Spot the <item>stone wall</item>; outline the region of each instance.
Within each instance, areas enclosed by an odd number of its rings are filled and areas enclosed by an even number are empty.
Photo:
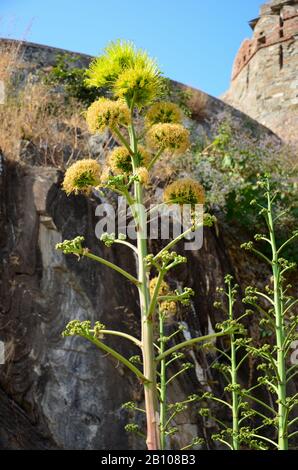
[[[3,51],[12,49],[14,47],[17,51],[23,63],[26,63],[25,72],[29,73],[40,67],[48,67],[53,66],[56,62],[57,56],[66,54],[73,58],[73,65],[76,66],[87,67],[93,56],[72,51],[67,51],[63,49],[45,45],[42,45],[25,41],[21,41],[4,38],[0,38],[0,53]]]
[[[298,0],[287,0],[265,4],[261,9],[261,16],[250,23],[253,29],[253,39],[246,39],[242,44],[234,62],[231,85],[229,91],[221,98],[228,103],[246,113],[271,129],[286,141],[297,144],[298,112],[298,79],[297,75],[298,63]]]

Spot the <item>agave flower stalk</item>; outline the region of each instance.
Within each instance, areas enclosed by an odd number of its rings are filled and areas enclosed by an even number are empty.
[[[166,446],[166,435],[165,431],[166,419],[167,395],[166,390],[166,360],[165,358],[160,361],[160,432],[161,436],[160,439],[161,450],[164,450]],[[164,322],[164,316],[161,311],[159,314],[159,329],[160,349],[160,353],[163,354],[165,349],[165,345]]]
[[[218,362],[214,362],[212,367],[219,370],[227,383],[225,390],[229,397],[226,399],[220,398],[215,394],[211,392],[207,392],[202,395],[203,400],[207,399],[224,406],[227,408],[232,421],[232,426],[230,427],[226,424],[211,414],[209,408],[202,408],[199,412],[202,416],[210,417],[221,429],[219,433],[213,435],[212,440],[220,442],[225,445],[231,450],[240,450],[242,429],[243,421],[248,417],[252,417],[251,413],[247,417],[245,397],[242,392],[239,382],[239,369],[247,357],[248,353],[244,354],[240,359],[240,350],[247,344],[245,339],[246,331],[241,321],[251,312],[247,311],[236,319],[234,312],[234,307],[239,286],[233,283],[233,277],[228,274],[224,280],[226,288],[218,288],[216,291],[225,296],[227,300],[227,309],[224,303],[217,301],[214,303],[214,307],[222,309],[225,313],[228,319],[222,323],[217,325],[217,328],[226,329],[228,325],[233,329],[228,338],[228,348],[224,350],[212,344],[205,344],[206,348],[210,347],[213,350],[219,353],[219,357],[224,358],[224,363]]]
[[[186,302],[192,294],[191,289],[185,288],[182,293],[171,293],[170,298],[161,296],[159,291],[164,278],[171,269],[180,264],[186,262],[186,258],[172,251],[175,244],[190,232],[205,224],[212,225],[212,217],[206,217],[203,222],[193,219],[189,228],[156,254],[149,254],[146,230],[147,224],[143,193],[149,178],[149,172],[165,150],[178,153],[184,152],[189,144],[189,133],[180,122],[181,114],[176,105],[161,102],[148,112],[151,127],[145,130],[148,145],[153,153],[148,162],[148,151],[143,147],[142,134],[138,135],[134,116],[159,97],[162,84],[160,73],[155,63],[144,52],[136,50],[132,43],[113,43],[106,49],[105,54],[92,63],[88,75],[89,85],[107,86],[118,100],[100,98],[89,107],[86,117],[90,132],[102,132],[108,128],[123,147],[111,153],[103,172],[98,162],[87,160],[82,163],[76,163],[66,171],[63,186],[67,193],[79,193],[90,194],[93,187],[109,189],[126,198],[133,217],[136,229],[136,246],[126,240],[126,236],[105,233],[100,238],[107,247],[119,242],[133,251],[137,259],[137,278],[120,267],[90,252],[88,248],[83,247],[83,236],[56,245],[66,254],[71,253],[79,257],[87,257],[114,270],[132,283],[138,289],[141,328],[140,339],[126,333],[110,330],[97,321],[93,328],[88,320],[81,322],[77,320],[70,322],[65,331],[64,336],[80,335],[90,341],[100,349],[108,353],[132,372],[141,382],[144,388],[145,411],[147,424],[146,439],[148,450],[155,450],[165,447],[166,378],[165,373],[166,358],[170,355],[176,355],[179,350],[230,332],[229,328],[218,333],[185,341],[167,349],[165,341],[156,350],[155,337],[158,319],[157,313],[159,302]],[[189,179],[171,184],[166,193],[165,203],[192,204],[203,204],[204,194],[201,184]],[[141,368],[106,344],[104,340],[111,335],[130,341],[139,348],[142,355]],[[153,269],[158,272],[158,279],[152,294],[150,290],[150,278]],[[163,379],[161,395],[157,383],[157,370],[160,366]],[[135,430],[135,425],[129,426],[129,430]],[[161,324],[160,337],[164,338]]]
[[[162,357],[159,364],[159,379],[160,377],[159,390],[160,418],[160,440],[161,450],[165,450],[167,447],[167,436],[177,434],[177,427],[173,426],[174,420],[177,415],[187,410],[189,405],[190,404],[198,400],[198,396],[194,394],[179,402],[169,403],[167,390],[170,384],[186,371],[193,367],[193,363],[187,362],[179,363],[185,357],[184,353],[173,353],[168,360],[167,357]],[[169,337],[165,336],[166,313],[161,306],[159,309],[159,352],[162,356],[165,351],[168,344],[172,339],[175,336],[185,328],[181,326],[175,331]],[[169,373],[169,366],[174,364],[178,362],[178,371],[171,375]],[[190,448],[197,444],[201,443],[201,439],[195,438],[186,448]]]
[[[147,226],[146,215],[143,209],[143,188],[142,184],[139,180],[134,182],[134,198],[136,206],[135,219],[137,234],[138,272],[138,278],[139,282],[138,289],[140,302],[141,318],[141,339],[143,358],[143,371],[148,380],[144,387],[145,404],[147,425],[147,445],[148,449],[159,449],[160,445],[159,426],[158,401],[156,382],[156,375],[154,355],[154,345],[153,322],[152,318],[149,314],[150,298],[148,273],[146,268],[147,246],[147,239],[146,232]],[[134,99],[131,104],[131,118],[132,122],[129,127],[130,147],[133,152],[132,162],[133,170],[137,169],[136,168],[135,156],[138,150],[138,143],[133,123]]]
[[[288,450],[287,420],[288,408],[286,401],[287,394],[286,387],[286,354],[285,333],[286,327],[285,323],[281,273],[282,269],[279,263],[278,254],[276,243],[273,219],[272,207],[272,203],[270,191],[269,181],[267,181],[267,216],[266,218],[269,231],[271,249],[272,251],[272,269],[274,288],[274,310],[277,353],[277,368],[278,376],[277,380],[278,410],[278,440],[279,450]]]
[[[273,287],[267,286],[265,293],[253,287],[248,287],[244,301],[254,306],[263,316],[262,323],[268,327],[274,336],[274,345],[266,344],[261,348],[247,347],[249,351],[264,362],[259,366],[266,373],[258,380],[276,396],[277,410],[272,410],[274,417],[272,424],[277,428],[277,440],[276,447],[280,450],[288,450],[289,439],[298,433],[290,432],[290,428],[293,423],[290,419],[290,414],[298,404],[297,395],[289,396],[287,386],[290,380],[298,373],[297,364],[289,366],[289,352],[292,344],[297,338],[297,316],[293,315],[293,308],[298,302],[287,293],[291,285],[285,285],[285,273],[296,267],[295,263],[290,262],[280,256],[282,252],[289,244],[298,239],[298,230],[294,231],[292,236],[281,246],[277,247],[275,224],[279,217],[274,208],[274,202],[278,195],[278,191],[272,191],[269,177],[266,177],[258,183],[264,189],[265,205],[258,204],[255,200],[251,203],[260,207],[260,214],[265,218],[268,234],[255,234],[255,241],[264,242],[269,245],[271,256],[266,255],[254,247],[253,242],[244,243],[243,248],[251,251],[268,264],[272,273],[272,281]],[[265,306],[260,302],[265,300]]]
[[[233,450],[239,450],[239,440],[238,436],[239,432],[239,387],[237,373],[237,350],[235,342],[235,333],[233,332],[230,337],[231,351],[230,350],[231,357],[231,367],[230,371],[231,375],[232,395],[232,409],[233,427],[232,431]],[[232,289],[231,282],[231,277],[226,277],[226,281],[228,288],[228,304],[229,320],[233,322],[233,307],[235,300],[235,289],[236,288]]]

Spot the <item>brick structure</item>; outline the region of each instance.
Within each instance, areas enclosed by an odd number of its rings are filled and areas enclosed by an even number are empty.
[[[228,92],[223,96],[223,100],[246,113],[271,129],[287,141],[293,143],[298,143],[298,14],[298,0],[272,0],[261,7],[260,16],[249,23],[253,31],[253,38],[244,40],[235,59],[232,74],[231,86]]]

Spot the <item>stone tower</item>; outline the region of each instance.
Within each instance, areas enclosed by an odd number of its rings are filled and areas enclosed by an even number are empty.
[[[253,38],[244,40],[239,50],[234,63],[230,88],[222,98],[228,103],[249,115],[275,132],[287,142],[298,144],[298,0],[273,0],[261,6],[260,16],[249,23],[253,31]]]

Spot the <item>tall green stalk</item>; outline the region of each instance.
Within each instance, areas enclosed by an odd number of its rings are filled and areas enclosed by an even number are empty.
[[[272,203],[270,191],[269,180],[267,183],[267,202],[268,210],[266,219],[268,226],[272,252],[272,269],[274,289],[274,308],[275,324],[277,355],[277,368],[278,374],[277,378],[278,412],[278,442],[279,450],[288,450],[288,439],[286,431],[287,410],[286,399],[287,395],[286,388],[286,363],[285,340],[285,328],[284,307],[282,298],[281,269],[278,259],[278,254],[276,244],[274,225],[272,211]]]
[[[85,338],[107,353],[134,373],[144,388],[145,410],[147,423],[147,446],[149,450],[156,450],[165,447],[165,432],[174,432],[167,427],[181,407],[176,409],[166,422],[166,388],[170,381],[186,370],[184,364],[181,370],[167,380],[166,375],[166,365],[180,357],[177,351],[215,337],[230,333],[230,329],[224,330],[217,334],[188,340],[166,349],[166,344],[170,337],[160,343],[160,349],[155,343],[155,335],[157,328],[157,306],[164,301],[187,303],[194,291],[185,287],[183,292],[176,291],[164,296],[160,296],[160,287],[164,277],[170,269],[188,260],[171,249],[189,233],[205,225],[212,225],[212,216],[206,217],[202,221],[192,220],[187,230],[154,255],[148,254],[147,229],[147,214],[144,207],[143,190],[149,179],[149,172],[165,150],[182,155],[190,145],[189,132],[183,125],[181,112],[175,104],[160,101],[160,94],[164,88],[161,73],[155,62],[142,51],[138,50],[130,43],[119,41],[109,45],[103,54],[91,64],[87,74],[90,86],[105,87],[111,92],[111,98],[101,98],[91,104],[86,113],[86,120],[91,133],[101,133],[109,129],[121,145],[111,150],[103,169],[100,163],[91,159],[81,160],[73,164],[66,172],[63,183],[63,189],[68,193],[89,195],[94,187],[108,189],[125,198],[131,210],[136,229],[136,246],[126,240],[126,234],[103,233],[100,240],[109,247],[115,243],[123,244],[137,256],[137,278],[118,266],[92,253],[82,245],[84,238],[80,237],[57,244],[56,248],[61,250],[66,254],[75,254],[78,258],[87,257],[112,269],[132,283],[138,290],[140,307],[141,333],[139,339],[128,334],[106,329],[105,325],[96,321],[93,328],[88,320],[84,321],[74,320],[67,325],[63,336],[78,335]],[[166,204],[204,204],[204,190],[198,182],[190,178],[174,182],[168,186],[164,192],[164,200]],[[123,338],[139,348],[142,354],[142,361],[135,363],[102,341],[112,335]],[[145,119],[144,132],[139,134],[135,125],[136,113],[141,113]],[[158,281],[152,294],[150,288],[149,279],[153,275],[153,271],[158,273]],[[162,380],[161,393],[159,393],[157,381],[157,370],[161,370]],[[168,355],[172,355],[172,359],[166,362]],[[140,143],[147,145],[141,147]]]
[[[280,450],[288,450],[290,438],[294,437],[295,433],[288,432],[293,423],[290,419],[290,414],[297,405],[297,394],[293,396],[288,395],[287,384],[297,373],[297,364],[289,367],[288,363],[291,346],[297,336],[296,331],[298,320],[292,309],[298,302],[287,293],[291,285],[285,286],[285,273],[297,266],[280,256],[285,247],[298,238],[298,231],[294,231],[292,236],[278,248],[277,244],[275,223],[280,217],[274,209],[273,203],[278,196],[278,191],[272,191],[269,177],[266,177],[258,183],[263,188],[266,201],[265,207],[253,200],[253,204],[260,206],[260,214],[264,217],[268,231],[268,236],[261,234],[255,234],[255,240],[266,242],[270,248],[270,256],[265,255],[254,247],[252,242],[245,243],[243,247],[257,255],[271,267],[273,289],[267,285],[265,294],[256,288],[249,286],[246,290],[246,295],[244,302],[253,305],[263,317],[259,324],[266,325],[274,339],[272,344],[265,344],[261,347],[248,346],[247,350],[256,357],[260,358],[264,362],[259,366],[266,374],[258,378],[259,384],[265,386],[276,397],[277,409],[272,408],[273,419],[269,422],[277,429],[277,442],[270,441]],[[265,409],[270,411],[270,406],[259,400]]]
[[[144,385],[145,408],[146,412],[147,428],[147,438],[146,442],[149,450],[160,449],[160,441],[158,415],[158,398],[156,384],[156,370],[154,356],[154,346],[153,323],[152,318],[149,314],[150,297],[149,288],[149,282],[145,262],[146,257],[148,253],[147,242],[147,223],[145,211],[143,209],[143,189],[140,181],[134,181],[134,197],[136,208],[134,215],[136,225],[137,237],[138,267],[138,276],[139,284],[138,288],[140,304],[141,322],[141,339],[143,358],[143,372],[148,380]],[[135,159],[138,151],[138,144],[133,122],[133,103],[131,109],[131,125],[129,126],[130,146],[133,152],[132,162],[134,171],[136,168],[136,163]]]
[[[230,346],[231,344],[230,361],[231,367],[230,367],[232,390],[232,419],[233,421],[232,434],[233,450],[239,450],[239,440],[238,436],[239,432],[239,392],[238,388],[237,365],[237,360],[236,353],[237,353],[235,341],[235,335],[233,331],[230,336]],[[231,281],[229,278],[228,287],[228,309],[229,319],[232,323],[233,319],[233,312],[234,296],[232,290]]]
[[[160,428],[161,450],[164,450],[166,446],[166,409],[167,405],[166,382],[167,378],[166,377],[166,360],[165,358],[160,361]],[[164,322],[164,316],[160,312],[159,317],[159,327],[160,349],[160,354],[163,354],[165,350]]]
[[[229,417],[231,414],[232,426],[225,423],[217,418],[215,412],[214,417],[209,408],[201,408],[200,413],[203,417],[208,416],[219,426],[220,432],[212,435],[212,439],[225,445],[231,450],[240,450],[241,438],[240,440],[241,428],[240,424],[244,419],[244,411],[245,405],[241,390],[238,377],[239,369],[245,358],[244,356],[238,361],[239,352],[243,345],[244,337],[246,330],[240,321],[249,314],[246,312],[238,318],[235,318],[234,309],[238,289],[238,285],[233,283],[233,277],[228,274],[224,280],[227,288],[219,288],[216,290],[227,298],[227,307],[225,302],[215,301],[214,306],[223,310],[228,319],[216,326],[225,329],[228,325],[231,329],[227,349],[217,348],[215,344],[210,345],[212,349],[219,353],[217,360],[213,363],[212,367],[220,371],[227,385],[224,389],[228,396],[228,398],[221,397],[211,392],[204,393],[201,398],[213,401],[216,404],[226,407]],[[221,358],[224,362],[218,362]]]

